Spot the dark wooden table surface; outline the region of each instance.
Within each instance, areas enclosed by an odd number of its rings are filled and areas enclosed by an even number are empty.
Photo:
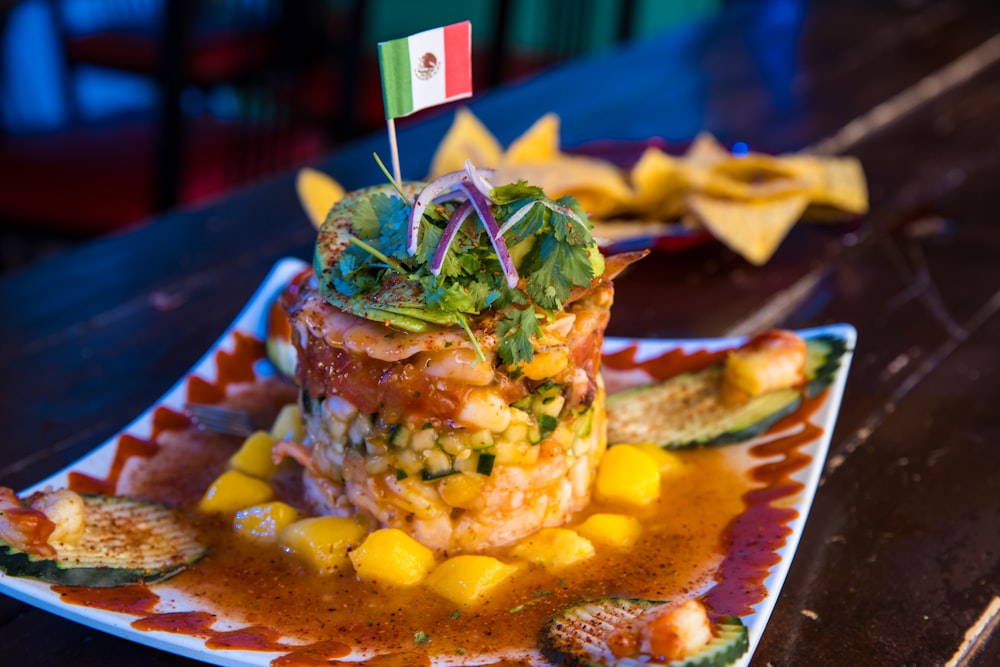
[[[654,337],[739,335],[768,326],[800,327],[847,321],[859,329],[859,342],[826,467],[796,558],[752,664],[757,665],[992,665],[1000,664],[1000,288],[1000,10],[995,0],[784,1],[730,4],[718,20],[631,45],[623,50],[566,64],[542,76],[476,97],[470,107],[506,143],[548,110],[559,112],[566,146],[599,140],[688,139],[704,128],[727,142],[784,152],[807,147],[859,156],[869,178],[872,212],[855,227],[797,226],[767,266],[755,268],[718,244],[651,256],[621,279],[610,334]],[[109,437],[163,393],[223,331],[278,257],[310,255],[312,238],[289,175],[199,209],[169,214],[130,232],[89,244],[0,279],[0,484],[21,489],[73,461]],[[179,665],[193,662],[126,642],[0,596],[0,665]],[[420,177],[450,120],[450,110],[400,125],[404,177]],[[319,165],[350,188],[381,180],[370,157],[373,150],[388,154],[384,136],[351,145]]]

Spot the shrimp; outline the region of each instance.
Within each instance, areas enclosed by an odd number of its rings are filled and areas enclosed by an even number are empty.
[[[728,354],[726,359],[721,392],[724,403],[739,404],[750,398],[767,392],[794,387],[805,381],[806,344],[804,340],[792,332],[781,330],[771,330],[759,334]]]
[[[606,638],[606,644],[617,658],[644,656],[650,656],[653,662],[671,662],[696,654],[713,639],[711,624],[704,606],[696,600],[689,600],[679,605],[663,605],[654,607],[634,620],[613,629]]]
[[[56,528],[55,523],[39,510],[23,506],[12,489],[0,486],[0,539],[15,549],[46,558],[53,558],[57,551],[47,541]]]

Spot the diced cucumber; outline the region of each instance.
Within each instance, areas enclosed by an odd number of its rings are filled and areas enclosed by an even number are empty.
[[[749,440],[763,433],[779,419],[797,409],[801,402],[803,393],[814,395],[830,384],[846,348],[844,341],[831,336],[806,338],[807,358],[805,367],[806,387],[772,391],[753,398],[741,405],[731,406],[720,400],[724,365],[720,363],[657,383],[619,392],[607,398],[609,444],[654,442],[665,448],[681,448],[699,445],[718,445]]]
[[[594,409],[591,407],[581,414],[578,428],[576,434],[578,438],[588,438],[591,434],[593,426],[594,414]]]
[[[467,434],[466,443],[469,448],[476,451],[488,448],[494,446],[494,441],[493,434],[487,429],[477,431]]]
[[[492,472],[496,458],[494,454],[487,452],[480,452],[478,456],[478,461],[476,471],[478,473],[485,476],[489,476]]]
[[[389,439],[390,444],[395,447],[401,448],[408,447],[410,440],[410,431],[404,424],[399,424],[392,427]]]
[[[21,551],[0,540],[0,569],[12,576],[37,578],[47,582],[66,585],[97,587],[111,587],[141,581],[152,583],[168,578],[201,558],[205,551],[194,528],[182,520],[175,510],[157,504],[121,497],[82,495],[84,501],[85,533],[75,545],[58,543],[56,559],[44,559]]]
[[[557,394],[553,396],[536,396],[533,402],[532,408],[536,415],[541,416],[545,415],[555,418],[559,416],[565,403],[565,398],[561,395]]]

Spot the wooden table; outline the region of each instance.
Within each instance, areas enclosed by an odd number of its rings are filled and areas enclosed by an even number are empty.
[[[621,278],[610,334],[648,337],[741,335],[768,326],[796,327],[851,322],[861,335],[825,472],[792,568],[752,664],[757,665],[1000,665],[1000,406],[1000,8],[992,0],[921,2],[829,1],[732,3],[717,20],[563,66],[542,76],[480,96],[470,107],[506,143],[547,110],[560,113],[564,145],[573,146],[597,140],[688,139],[704,128],[723,140],[779,152],[807,147],[861,157],[869,180],[872,211],[858,226],[797,226],[768,265],[757,269],[716,243],[650,257]],[[88,244],[0,280],[0,424],[0,484],[20,489],[73,461],[120,429],[178,379],[226,327],[278,257],[310,255],[313,233],[296,200],[291,174],[198,209],[168,214],[132,231]],[[192,662],[127,642],[0,597],[0,662],[6,665],[180,665]],[[420,177],[450,120],[450,110],[401,125],[404,176]],[[370,154],[387,154],[385,137],[376,136],[345,148],[319,166],[350,188],[381,180]]]

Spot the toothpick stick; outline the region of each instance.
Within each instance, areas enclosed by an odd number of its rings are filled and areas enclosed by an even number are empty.
[[[398,147],[394,119],[389,117],[387,124],[390,147],[391,157],[393,168],[393,173],[396,183],[402,183],[400,168]]]

